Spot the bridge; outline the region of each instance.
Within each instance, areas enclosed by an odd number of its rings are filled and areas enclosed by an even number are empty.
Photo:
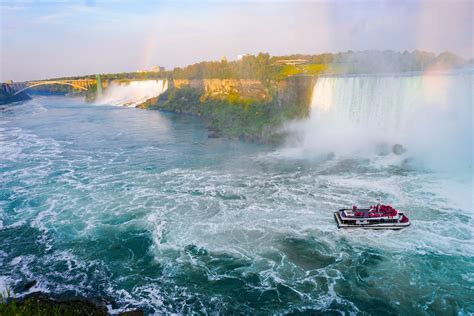
[[[89,87],[97,85],[97,80],[93,79],[82,79],[78,80],[49,80],[35,81],[31,81],[23,83],[23,86],[19,89],[15,89],[13,95],[16,95],[28,89],[39,86],[48,85],[55,85],[55,84],[71,86],[80,90],[87,91]]]
[[[42,80],[22,82],[16,82],[8,81],[2,84],[1,82],[0,91],[7,95],[11,95],[14,96],[24,91],[35,87],[49,85],[65,85],[70,86],[78,90],[87,91],[91,87],[98,87],[98,93],[101,93],[102,87],[102,80],[98,74],[95,79],[91,79],[87,78],[83,79],[68,79],[62,80],[58,79],[48,80]]]

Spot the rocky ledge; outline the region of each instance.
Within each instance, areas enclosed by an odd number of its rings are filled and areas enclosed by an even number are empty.
[[[35,292],[20,298],[6,298],[0,299],[0,315],[4,316],[13,315],[66,315],[77,316],[81,315],[104,316],[110,315],[107,309],[107,302],[100,299],[88,299],[80,297],[72,297],[64,298],[46,293],[39,292]],[[138,309],[119,313],[116,315],[125,316],[140,316],[145,315],[143,311]]]

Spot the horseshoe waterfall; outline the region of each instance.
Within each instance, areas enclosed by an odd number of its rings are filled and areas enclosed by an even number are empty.
[[[303,139],[300,144],[303,150],[315,152],[330,152],[335,153],[371,155],[383,149],[384,145],[402,144],[407,151],[407,156],[436,169],[460,169],[467,172],[472,169],[472,93],[474,84],[472,70],[454,72],[401,75],[372,75],[320,77],[313,88],[310,120],[296,125]]]

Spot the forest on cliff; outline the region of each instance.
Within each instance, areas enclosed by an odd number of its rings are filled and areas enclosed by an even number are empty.
[[[466,60],[450,52],[445,52],[438,54],[416,50],[411,52],[398,52],[389,50],[385,51],[370,50],[357,52],[351,51],[336,53],[308,54],[296,54],[281,56],[272,56],[267,53],[259,53],[255,55],[248,54],[240,56],[238,60],[228,60],[224,57],[217,61],[204,61],[166,71],[154,72],[150,71],[111,73],[101,74],[102,79],[231,79],[251,79],[264,81],[271,80],[279,80],[291,76],[333,74],[392,73],[424,71],[428,69],[446,69],[463,66],[474,61]],[[90,75],[59,78],[53,79],[70,79],[95,78],[95,74]]]

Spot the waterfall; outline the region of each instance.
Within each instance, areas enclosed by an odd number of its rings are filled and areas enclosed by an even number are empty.
[[[335,126],[342,125],[381,130],[385,132],[391,132],[404,127],[412,113],[423,103],[423,79],[419,76],[404,77],[334,77],[320,78],[315,85],[312,101],[312,117],[319,121],[331,121]]]
[[[146,80],[142,81],[120,82],[115,81],[111,83],[109,87],[106,88],[102,96],[97,99],[95,103],[100,104],[124,106],[134,107],[143,102],[151,98],[158,96],[167,90],[168,86],[167,80]]]
[[[412,154],[424,161],[448,162],[470,167],[472,163],[472,140],[473,136],[472,97],[474,82],[473,72],[458,71],[447,73],[424,74],[321,77],[316,81],[313,92],[310,118],[304,122],[294,124],[288,128],[298,135],[298,145],[304,152],[331,153],[346,155],[361,154],[374,155],[381,144],[401,144]]]

